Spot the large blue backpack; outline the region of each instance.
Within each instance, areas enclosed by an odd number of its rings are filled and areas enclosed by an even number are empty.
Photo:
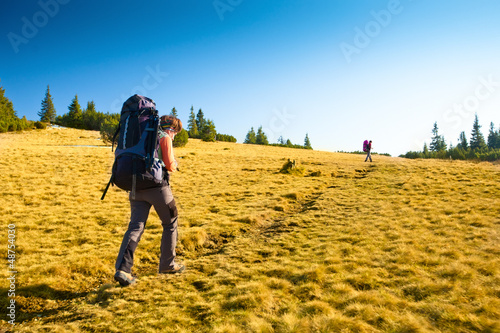
[[[116,138],[118,134],[117,148],[115,152],[115,160],[113,165],[111,178],[106,187],[102,196],[101,201],[105,196],[110,184],[115,185],[123,190],[130,191],[132,199],[134,199],[136,191],[160,186],[169,179],[164,179],[164,176],[168,177],[168,172],[164,171],[163,162],[158,158],[159,138],[161,131],[159,131],[159,117],[156,109],[156,105],[152,99],[142,96],[136,94],[125,101],[122,108],[119,125],[112,141],[113,146]]]

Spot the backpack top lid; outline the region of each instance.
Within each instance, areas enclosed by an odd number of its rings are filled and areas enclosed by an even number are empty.
[[[123,115],[123,113],[135,111],[147,109],[151,109],[156,110],[156,106],[155,102],[151,99],[147,97],[135,94],[126,100],[123,105],[121,112]]]

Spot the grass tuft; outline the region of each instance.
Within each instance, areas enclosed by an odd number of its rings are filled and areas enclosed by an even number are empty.
[[[202,247],[206,242],[208,237],[207,232],[203,229],[198,227],[194,227],[183,233],[181,239],[181,244],[189,251],[194,251]]]

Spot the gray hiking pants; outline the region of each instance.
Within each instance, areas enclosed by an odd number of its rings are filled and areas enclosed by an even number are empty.
[[[177,225],[178,215],[176,205],[170,187],[167,185],[164,186],[140,191],[136,191],[135,199],[130,198],[131,212],[131,217],[127,231],[124,236],[117,259],[115,266],[116,270],[121,270],[130,274],[133,263],[134,253],[142,235],[144,230],[151,206],[154,207],[161,221],[163,229],[160,250],[160,256],[159,271],[169,270],[173,268],[175,263],[175,249],[177,241]]]
[[[371,163],[372,162],[371,153],[371,151],[368,151],[365,161],[366,162],[369,158]]]

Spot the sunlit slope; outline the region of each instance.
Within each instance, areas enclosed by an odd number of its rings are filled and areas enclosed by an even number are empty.
[[[97,132],[62,129],[49,130],[0,135],[1,213],[5,224],[15,224],[17,233],[17,321],[20,331],[121,331],[125,326],[131,331],[218,332],[498,332],[500,312],[499,236],[500,216],[500,167],[489,163],[413,160],[374,156],[374,163],[363,163],[365,156],[227,143],[206,143],[191,139],[186,147],[175,149],[181,171],[172,175],[171,184],[180,212],[178,255],[188,268],[181,276],[160,277],[156,274],[162,225],[153,210],[136,254],[135,272],[139,275],[139,284],[122,289],[113,281],[114,261],[129,219],[129,206],[126,193],[113,187],[101,203],[100,196],[109,178],[113,155],[110,148],[103,147]],[[303,170],[303,175],[280,174],[279,170],[288,159],[295,160]],[[2,271],[1,293],[7,295],[6,271]],[[1,307],[8,306],[3,297]],[[11,327],[4,321],[1,327]]]

